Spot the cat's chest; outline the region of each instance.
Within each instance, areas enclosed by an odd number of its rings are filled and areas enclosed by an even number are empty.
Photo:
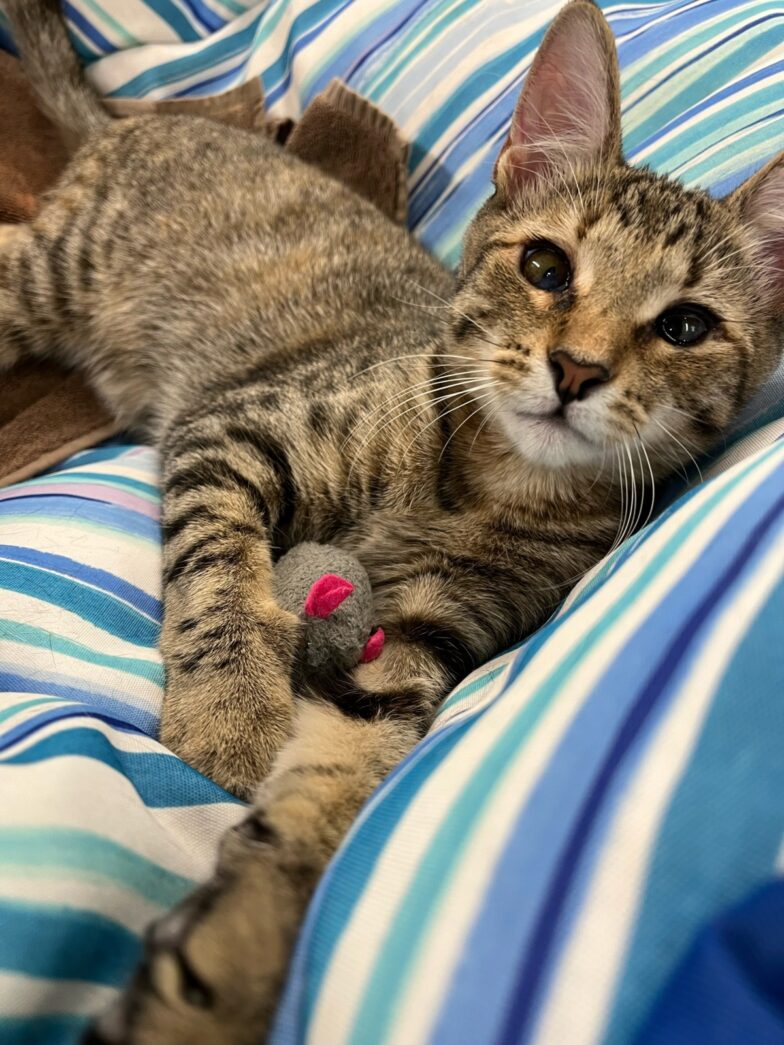
[[[373,579],[382,580],[426,559],[436,560],[440,557],[454,557],[488,546],[482,535],[487,533],[488,520],[487,513],[478,511],[446,512],[433,505],[421,505],[411,508],[371,512],[360,524],[341,536],[337,543],[356,554],[363,563]]]

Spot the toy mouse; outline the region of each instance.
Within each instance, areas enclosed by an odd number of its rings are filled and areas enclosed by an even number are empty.
[[[380,627],[373,630],[371,586],[365,569],[352,554],[330,545],[306,542],[294,547],[277,562],[274,572],[274,581],[277,600],[281,606],[297,614],[306,627],[300,667],[315,675],[322,675],[336,669],[345,670],[376,659],[384,648],[384,632]]]

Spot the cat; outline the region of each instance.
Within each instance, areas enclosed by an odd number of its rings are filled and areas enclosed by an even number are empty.
[[[192,765],[254,804],[222,842],[214,877],[150,930],[144,961],[122,998],[89,1032],[92,1042],[189,1043],[258,1041],[269,1027],[299,923],[318,877],[369,793],[423,735],[449,688],[472,668],[541,625],[573,583],[639,522],[659,479],[712,444],[773,368],[779,352],[784,255],[784,161],[779,156],[723,201],[623,161],[618,68],[613,35],[596,5],[574,0],[561,9],[537,52],[493,172],[493,193],[470,224],[455,277],[371,205],[261,137],[187,117],[143,117],[112,123],[84,81],[54,0],[6,0],[12,27],[41,103],[79,148],[35,221],[0,233],[0,364],[49,357],[82,370],[120,421],[156,443],[162,456],[165,615],[161,643],[167,678],[160,739]],[[299,636],[297,620],[273,602],[270,571],[278,554],[302,540],[332,541],[359,556],[373,584],[376,617],[388,636],[382,657],[306,695],[291,689]]]

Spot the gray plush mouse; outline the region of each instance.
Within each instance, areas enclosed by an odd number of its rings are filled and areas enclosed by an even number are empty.
[[[301,656],[306,670],[319,675],[327,673],[332,669],[348,670],[361,662],[369,662],[381,654],[384,643],[384,632],[380,627],[373,630],[371,586],[365,569],[353,555],[333,546],[307,542],[295,546],[277,562],[274,572],[275,594],[280,605],[298,615],[305,625],[305,642]]]

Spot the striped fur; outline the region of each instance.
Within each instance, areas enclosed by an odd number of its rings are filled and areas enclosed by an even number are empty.
[[[623,164],[620,154],[618,79],[611,34],[595,6],[578,0],[564,10],[542,45],[496,169],[496,192],[469,229],[458,283],[403,232],[349,192],[257,137],[186,118],[138,118],[91,133],[35,223],[5,236],[0,261],[0,347],[3,363],[47,355],[83,369],[121,422],[147,432],[164,454],[165,609],[162,647],[168,680],[160,736],[170,748],[232,792],[257,798],[251,818],[225,841],[215,879],[153,930],[147,959],[125,999],[100,1025],[101,1041],[253,1041],[269,1019],[301,913],[318,876],[365,797],[427,727],[446,692],[466,671],[540,625],[572,582],[640,519],[653,482],[712,441],[766,376],[776,359],[780,292],[774,242],[768,242],[782,179],[776,162],[724,204]],[[270,568],[281,551],[304,539],[331,540],[356,553],[368,570],[387,643],[381,658],[295,702],[289,680],[299,640],[298,621],[273,602]],[[655,318],[667,304],[696,299],[721,317],[713,333],[694,351],[675,350],[656,336]],[[562,294],[533,289],[520,275],[521,249],[544,238],[556,241],[572,260],[574,280]],[[553,354],[563,347],[610,378],[596,394],[560,407]],[[55,88],[79,110],[85,91],[79,80]],[[35,26],[29,14],[15,26],[23,45]],[[564,54],[574,59],[571,78],[561,76]],[[544,128],[531,138],[532,113]],[[70,126],[88,130],[82,114]]]

